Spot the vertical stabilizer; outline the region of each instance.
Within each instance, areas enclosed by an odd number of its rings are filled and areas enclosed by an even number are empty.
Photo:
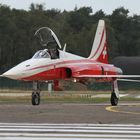
[[[108,55],[106,41],[106,33],[105,24],[104,20],[99,20],[98,26],[96,32],[92,48],[90,55],[88,58],[96,61],[104,63],[108,63]]]

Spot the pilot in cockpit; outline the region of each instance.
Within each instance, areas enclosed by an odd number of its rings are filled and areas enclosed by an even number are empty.
[[[48,49],[47,51],[50,55],[52,60],[53,59],[58,59],[59,57],[59,49],[58,51],[59,46],[58,45],[54,39],[53,39],[49,41],[48,41],[45,47],[49,48]]]
[[[48,49],[48,53],[50,54],[52,60],[53,59],[58,59],[59,57],[59,50],[56,48],[52,48],[54,49]]]

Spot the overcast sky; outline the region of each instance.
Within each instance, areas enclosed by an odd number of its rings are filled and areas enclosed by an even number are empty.
[[[88,6],[92,7],[93,11],[93,13],[101,9],[107,14],[111,14],[113,10],[119,7],[123,6],[130,11],[130,15],[137,14],[139,14],[140,16],[140,0],[0,0],[1,5],[2,4],[5,4],[11,7],[11,8],[22,9],[28,10],[31,3],[44,3],[47,10],[48,9],[54,8],[59,9],[63,11],[65,9],[69,11],[69,10],[73,10],[76,5],[78,8],[84,6]]]

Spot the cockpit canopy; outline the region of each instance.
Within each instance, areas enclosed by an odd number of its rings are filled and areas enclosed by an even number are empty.
[[[36,52],[32,58],[34,59],[47,58],[54,59],[58,59],[60,57],[59,52],[59,50],[57,49],[43,49],[45,50],[40,50]]]
[[[59,49],[61,49],[61,45],[56,35],[55,34],[50,28],[46,27],[41,27],[43,28],[39,28],[35,33],[35,35],[39,40],[40,44],[44,47],[46,48],[44,50],[40,50],[36,52],[32,58],[36,59],[43,58],[58,59],[59,57]]]
[[[52,48],[56,48],[59,49],[57,48],[61,49],[61,45],[56,35],[55,34],[50,28],[46,27],[41,27],[43,28],[39,28],[35,33],[35,35],[39,40],[40,44],[44,47],[48,49]]]

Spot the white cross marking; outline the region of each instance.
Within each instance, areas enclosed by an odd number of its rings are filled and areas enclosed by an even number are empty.
[[[105,59],[106,54],[107,56],[107,51],[105,46],[103,53],[103,59]]]

